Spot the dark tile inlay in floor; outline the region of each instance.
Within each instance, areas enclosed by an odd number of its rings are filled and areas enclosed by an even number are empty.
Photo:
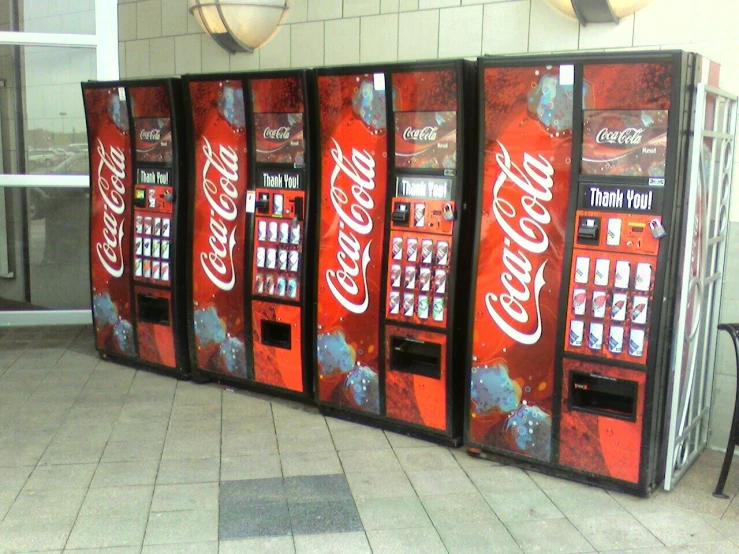
[[[220,512],[219,535],[221,541],[245,538],[294,534],[334,533],[362,531],[362,524],[347,482],[343,474],[331,475],[305,476],[222,482],[220,488]]]

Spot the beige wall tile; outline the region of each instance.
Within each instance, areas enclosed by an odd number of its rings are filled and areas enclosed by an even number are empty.
[[[162,17],[161,21],[162,27],[162,36],[167,36],[187,34],[188,28],[188,19],[193,17],[188,13],[188,4],[186,0],[162,0]]]
[[[431,59],[438,57],[439,37],[439,10],[426,10],[422,11],[400,13],[399,18],[398,60],[406,60]]]
[[[201,41],[201,59],[202,71],[206,73],[219,72],[224,72],[230,70],[230,53],[218,45],[218,43],[206,34],[200,35]]]
[[[295,23],[307,21],[308,17],[308,0],[290,0],[290,8],[286,16],[285,23]]]
[[[135,77],[147,77],[151,75],[150,70],[150,60],[149,39],[131,41],[126,43],[126,75],[128,78]]]
[[[726,449],[734,407],[735,394],[737,382],[736,376],[731,376],[716,374],[714,381],[714,390],[710,424],[709,445],[713,448]]]
[[[418,9],[424,10],[425,9],[429,9],[449,7],[457,7],[461,5],[461,0],[419,0],[418,5],[419,3]]]
[[[644,46],[683,42],[690,37],[692,24],[692,0],[655,0],[635,15],[634,46]]]
[[[531,17],[529,43],[529,52],[547,52],[569,50],[576,50],[578,45],[579,23],[566,17],[542,0],[532,1],[531,8]]]
[[[229,56],[230,71],[252,71],[260,69],[260,51],[258,50],[251,54],[245,53],[240,53]]]
[[[175,37],[175,72],[180,75],[188,73],[198,73],[202,72],[201,54],[201,35],[184,35]]]
[[[328,65],[340,65],[357,64],[360,60],[359,48],[360,38],[360,18],[350,18],[352,19],[333,20],[325,22],[325,35],[326,39],[325,56],[325,63]]]
[[[290,25],[291,37],[291,67],[310,67],[324,65],[324,22],[320,21]]]
[[[137,21],[136,8],[136,4],[120,4],[118,7],[118,23],[119,41],[127,41],[137,39],[136,30]]]
[[[478,56],[482,53],[482,34],[483,6],[470,6],[466,7],[453,8],[440,10],[439,37],[439,58]]]
[[[343,4],[342,0],[308,0],[308,20],[312,21],[319,20],[323,20],[341,18],[342,14]]]
[[[579,44],[579,49],[600,49],[609,48],[628,47],[632,46],[634,30],[634,15],[623,19],[617,24],[589,25],[580,29]]]
[[[407,11],[411,11],[419,9],[419,0],[399,0],[398,4],[398,8],[400,12]]]
[[[175,74],[175,37],[164,37],[150,40],[150,72],[152,76],[170,76]]]
[[[528,30],[531,4],[529,0],[524,1],[496,3],[484,6],[482,55],[526,52],[528,44]]]
[[[269,69],[286,68],[290,67],[290,31],[289,26],[282,26],[269,43],[260,49],[260,69]]]
[[[343,17],[345,18],[359,16],[380,14],[380,0],[344,0],[343,5]]]
[[[361,18],[360,58],[362,63],[381,62],[391,62],[397,60],[398,29],[398,14],[384,14],[386,15],[369,16]]]
[[[146,0],[136,4],[137,22],[137,36],[139,39],[144,38],[153,38],[162,36],[162,5],[161,0]]]

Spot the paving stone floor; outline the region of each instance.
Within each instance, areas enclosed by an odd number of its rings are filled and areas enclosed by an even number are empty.
[[[727,487],[731,500],[717,500],[711,494],[723,456],[707,451],[672,493],[658,493],[647,501],[469,457],[462,449],[451,449],[318,415],[314,409],[214,385],[197,385],[101,361],[94,351],[90,328],[65,328],[0,330],[0,553],[63,552],[83,554],[283,554],[374,553],[378,554],[571,553],[612,552],[640,554],[693,553],[739,554],[739,461],[735,462]]]

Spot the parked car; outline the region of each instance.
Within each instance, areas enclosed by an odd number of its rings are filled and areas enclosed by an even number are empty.
[[[72,197],[89,197],[89,189],[75,188],[33,187],[27,189],[26,201],[27,205],[27,212],[29,220],[35,220],[44,219],[49,212],[58,206],[59,202],[67,200]],[[51,169],[48,174],[71,175],[80,175],[89,174],[89,156],[85,153],[74,154]]]

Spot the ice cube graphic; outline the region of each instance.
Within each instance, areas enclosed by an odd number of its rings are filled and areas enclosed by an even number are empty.
[[[220,344],[224,342],[226,338],[226,327],[223,321],[219,317],[215,307],[208,307],[210,308],[196,310],[194,314],[194,322],[195,332],[199,345],[205,347],[216,344]]]
[[[234,87],[230,85],[225,85],[218,100],[218,108],[221,115],[233,128],[242,129],[245,127],[245,110],[243,89]]]
[[[375,414],[379,413],[379,381],[377,373],[367,366],[358,365],[348,376],[344,385],[348,397],[352,399],[359,408]]]
[[[244,344],[238,339],[234,337],[228,337],[219,350],[219,354],[220,360],[225,371],[234,376],[243,377],[247,377],[246,353]]]
[[[102,328],[106,326],[113,325],[118,321],[118,312],[117,307],[113,302],[109,294],[107,293],[98,294],[93,297],[93,310],[95,325],[98,328]]]
[[[317,357],[319,364],[319,370],[321,375],[330,376],[339,373],[349,373],[353,369],[356,357],[355,349],[347,343],[343,331],[335,331],[333,332],[320,334],[317,339]]]
[[[108,115],[111,120],[121,132],[128,132],[129,128],[128,112],[125,101],[122,101],[119,96],[118,92],[115,92],[110,95],[108,102]]]
[[[514,410],[520,405],[522,391],[519,384],[510,379],[507,365],[502,361],[494,365],[477,367],[472,368],[471,390],[472,408],[473,413],[483,416],[498,412],[508,413]]]
[[[134,339],[134,330],[132,324],[126,320],[121,320],[116,323],[113,333],[117,349],[123,354],[132,356],[136,354]]]
[[[531,91],[528,96],[528,111],[534,117],[551,132],[561,132],[571,130],[573,123],[573,99],[574,91],[572,85],[560,85],[558,73],[549,72],[542,75],[538,83]]]
[[[524,403],[506,420],[504,431],[520,450],[526,455],[543,460],[550,460],[552,424],[551,416],[535,405]]]
[[[376,131],[387,128],[386,113],[386,92],[383,90],[375,90],[373,83],[367,81],[363,81],[355,93],[352,100],[353,111],[367,126]]]

